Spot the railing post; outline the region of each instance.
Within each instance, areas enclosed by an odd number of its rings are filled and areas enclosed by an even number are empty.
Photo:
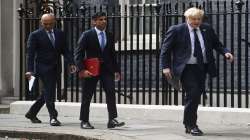
[[[137,12],[136,19],[136,104],[139,104],[139,78],[140,77],[139,74],[140,76],[139,72],[140,74],[139,70],[140,72],[139,58],[140,60],[139,55],[140,55],[139,51],[140,53],[139,40],[140,24],[140,15],[139,4],[137,4],[136,9],[136,14]]]
[[[223,71],[224,83],[223,81],[224,85],[223,83],[224,91],[223,89],[224,95],[224,107],[227,107],[227,103],[228,103],[227,99],[228,89],[228,73],[227,71],[228,67],[226,62],[224,58],[223,63]],[[223,42],[224,46],[227,46],[227,21],[228,21],[227,18],[227,4],[225,0],[223,3],[223,13],[224,11],[223,16]]]
[[[220,4],[218,0],[216,3],[216,14],[215,18],[216,28],[216,33],[219,37],[220,35],[220,13],[219,15],[220,9]],[[216,92],[215,90],[216,100],[216,106],[219,107],[220,107],[220,78],[221,80],[220,76],[217,76],[215,80],[216,80],[216,86],[215,88]],[[215,72],[219,74],[219,72],[222,68],[221,69],[220,59],[220,55],[217,51],[216,56],[216,62],[217,72]]]
[[[241,44],[242,44],[241,41],[241,31],[242,15],[242,7],[244,4],[245,3],[241,0],[236,1],[235,3],[237,7],[237,15],[238,19],[237,22],[238,20],[237,28],[238,32],[237,39],[238,46],[237,53],[238,73],[238,84],[237,82],[238,90],[238,107],[241,108],[242,99],[241,98],[241,94],[242,86],[241,82],[242,80],[241,75],[242,77],[241,70]]]
[[[142,48],[143,46],[142,54],[143,52],[142,57],[142,61],[143,59],[142,66],[143,64],[142,69],[142,104],[146,104],[146,15],[145,13],[146,9],[146,5],[144,4],[142,10],[144,14],[142,15],[143,19],[141,20],[143,21],[142,24],[143,29],[142,27],[143,36],[142,39],[143,37],[142,41],[143,39]]]
[[[231,5],[229,6],[231,6],[230,15],[230,20],[231,24],[230,27],[231,25],[230,30],[230,43],[231,53],[234,54],[234,42],[235,38],[234,31],[235,33],[234,22],[235,21],[234,18],[235,20],[234,15],[235,11],[234,9],[234,5],[233,1],[231,1]],[[235,69],[234,71],[235,65],[234,67],[234,63],[235,62],[231,63],[231,68],[229,69],[231,69],[230,73],[231,81],[230,88],[231,86],[230,98],[231,96],[231,101],[230,101],[232,109],[235,106],[234,103],[235,105],[234,101],[235,85],[234,83],[235,79],[234,75]]]
[[[82,1],[80,5],[79,11],[80,10],[83,16],[84,14],[85,16],[86,9],[86,5],[84,1]]]
[[[86,5],[84,1],[82,1],[80,5],[80,8],[79,9],[82,15],[82,28],[83,32],[85,29],[86,17],[85,19],[86,15],[86,9],[87,11]]]
[[[161,6],[158,0],[157,3],[157,4],[155,8],[156,12],[156,69],[155,67],[156,71],[156,94],[155,92],[156,96],[156,105],[159,105],[159,87],[160,77],[159,72],[160,74],[159,61],[159,57],[160,45],[159,41],[160,43],[160,34],[159,27],[160,23],[159,18],[160,20],[160,14]]]
[[[242,12],[242,8],[244,4],[245,3],[241,0],[237,0],[235,3],[239,12],[241,13]]]
[[[249,86],[248,88],[249,82],[249,67],[248,69],[249,65],[248,59],[249,55],[249,48],[248,48],[250,44],[249,41],[249,17],[248,19],[249,15],[249,3],[250,2],[246,1],[246,8],[245,12],[246,10],[245,19],[245,53],[246,51],[245,56],[245,74],[246,72],[245,81],[245,92],[246,90],[245,97],[246,97],[245,100],[246,108],[249,108]]]
[[[129,86],[130,90],[129,91],[131,96],[133,96],[133,92],[134,92],[133,88],[134,80],[134,73],[133,75],[134,63],[133,61],[134,57],[133,58],[134,53],[133,55],[134,49],[134,40],[133,36],[134,28],[133,22],[134,24],[134,18],[135,14],[134,13],[134,9],[133,5],[128,6],[130,7],[129,23],[130,43],[129,58],[129,69],[130,67],[129,74],[130,79],[129,82]],[[132,104],[132,100],[130,100],[130,104]]]
[[[178,24],[178,14],[179,8],[178,10],[179,4],[180,3],[176,3],[174,6],[174,18],[175,16],[174,20],[174,24]],[[173,103],[174,105],[178,105],[178,90],[174,89],[173,94],[174,100],[173,98]]]

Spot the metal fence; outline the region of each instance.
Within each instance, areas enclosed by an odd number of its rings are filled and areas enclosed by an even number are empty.
[[[20,74],[20,100],[27,100],[36,98],[39,94],[39,83],[37,80],[32,92],[27,91],[27,80],[25,80],[24,73],[26,69],[26,43],[29,33],[33,31],[39,27],[39,15],[44,12],[53,11],[57,18],[57,22],[56,26],[64,31],[67,37],[67,44],[72,53],[77,44],[77,40],[82,32],[91,28],[91,15],[97,11],[105,11],[108,15],[108,30],[113,32],[116,43],[117,58],[122,70],[122,80],[116,83],[117,97],[117,103],[122,104],[145,104],[168,105],[184,105],[184,91],[178,92],[171,87],[162,76],[159,64],[159,56],[162,39],[166,31],[171,25],[185,22],[183,15],[184,10],[191,6],[195,6],[205,9],[205,16],[204,22],[210,23],[214,28],[224,45],[231,50],[235,57],[234,63],[228,64],[219,54],[215,53],[217,59],[216,64],[218,68],[219,77],[212,79],[208,76],[207,85],[207,93],[208,99],[202,98],[202,105],[207,106],[242,107],[249,108],[249,62],[249,52],[248,48],[250,45],[249,28],[249,4],[247,0],[245,3],[232,1],[215,1],[199,3],[166,3],[126,5],[121,5],[114,7],[105,6],[95,7],[88,6],[82,3],[80,7],[75,9],[66,6],[60,7],[53,3],[48,7],[43,7],[41,10],[33,11],[29,7],[28,3],[21,5],[18,11],[20,16],[20,57]],[[67,74],[66,64],[62,61],[64,71],[61,78],[58,79],[57,86],[57,100],[68,102],[79,102],[81,98],[81,87],[79,86],[81,81],[76,74]],[[105,99],[101,86],[99,84],[92,102],[104,103]]]

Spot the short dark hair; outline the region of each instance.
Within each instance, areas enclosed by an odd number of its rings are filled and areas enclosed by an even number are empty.
[[[100,17],[105,16],[106,16],[106,13],[104,12],[96,12],[92,17],[93,21],[94,20]]]

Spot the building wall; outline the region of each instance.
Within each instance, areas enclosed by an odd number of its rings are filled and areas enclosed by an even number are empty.
[[[0,28],[0,87],[1,91],[0,93],[0,97],[7,96],[14,96],[14,95],[18,96],[17,90],[19,89],[18,85],[19,71],[19,39],[19,33],[18,24],[19,26],[18,20],[17,11],[16,11],[19,6],[19,3],[23,1],[19,0],[1,0],[0,3],[0,19],[1,23]]]

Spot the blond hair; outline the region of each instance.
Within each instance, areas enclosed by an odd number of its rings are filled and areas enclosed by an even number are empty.
[[[186,18],[193,17],[203,17],[204,15],[204,11],[195,7],[194,7],[187,9],[184,14],[184,15]]]

